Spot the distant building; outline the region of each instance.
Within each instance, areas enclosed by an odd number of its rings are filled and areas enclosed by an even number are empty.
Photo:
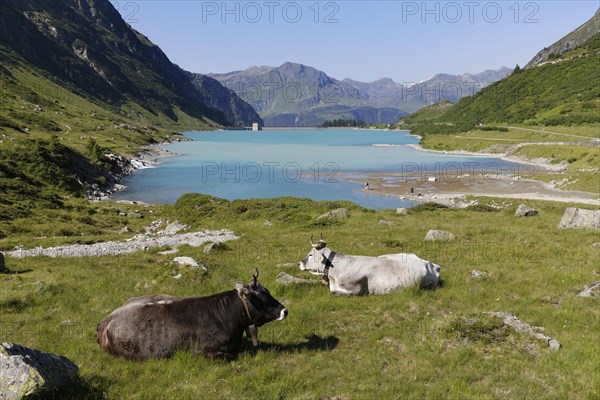
[[[253,123],[252,126],[252,131],[259,131],[260,129],[259,124],[257,123]]]

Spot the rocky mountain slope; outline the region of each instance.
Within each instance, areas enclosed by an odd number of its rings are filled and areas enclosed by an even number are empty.
[[[174,122],[178,121],[177,110],[200,120],[207,118],[221,125],[247,125],[261,120],[255,112],[232,92],[223,88],[216,91],[203,85],[204,81],[174,65],[158,47],[128,25],[108,0],[3,0],[0,21],[0,49],[12,64],[25,63],[36,68],[41,74],[76,94],[113,109],[132,103],[152,114],[162,114]],[[219,86],[214,81],[210,86]]]
[[[549,61],[558,59],[563,55],[579,47],[599,32],[600,32],[600,7],[593,17],[588,21],[550,46],[543,49],[527,64],[525,68],[532,68]]]

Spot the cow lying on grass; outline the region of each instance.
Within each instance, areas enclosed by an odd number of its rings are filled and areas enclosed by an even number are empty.
[[[209,358],[233,359],[240,352],[243,332],[252,335],[253,345],[258,346],[255,328],[273,320],[282,321],[287,315],[287,310],[258,281],[258,269],[248,285],[238,282],[234,284],[234,290],[220,293],[211,296],[180,298],[164,295],[154,295],[132,298],[97,325],[97,341],[103,350],[114,355],[122,356],[128,359],[143,360],[154,357],[167,357],[177,350],[189,350],[195,355],[201,354]]]
[[[418,257],[414,254],[403,253],[382,255],[377,257],[347,255],[335,252],[326,247],[326,242],[321,239],[318,243],[314,244],[311,237],[310,243],[312,248],[308,254],[299,264],[299,268],[317,275],[323,275],[323,284],[328,286],[331,292],[335,294],[354,295],[377,294],[384,294],[407,287],[417,285],[423,288],[433,288],[437,285],[439,280],[440,266]]]

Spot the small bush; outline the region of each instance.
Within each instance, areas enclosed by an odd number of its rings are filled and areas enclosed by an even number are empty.
[[[506,340],[510,333],[510,327],[504,324],[503,319],[499,317],[485,316],[479,316],[470,318],[461,317],[453,321],[445,331],[451,336],[458,334],[459,338],[468,343],[477,342],[485,344],[489,344],[501,342]]]
[[[89,216],[85,215],[86,216],[82,216],[77,219],[80,222],[87,225],[94,225],[95,223],[93,219]]]
[[[494,207],[482,204],[474,204],[476,205],[471,205],[465,208],[465,210],[469,211],[478,212],[496,212],[500,210]]]
[[[396,248],[399,247],[403,247],[404,245],[403,243],[397,240],[387,240],[380,242],[386,247]]]
[[[339,226],[343,224],[343,220],[339,218],[324,218],[322,219],[313,221],[307,226],[310,228],[315,227],[320,228],[334,226]]]
[[[437,203],[433,202],[429,202],[421,204],[420,204],[416,206],[409,209],[409,213],[416,213],[428,211],[433,211],[446,210],[450,209],[449,207],[442,204]]]

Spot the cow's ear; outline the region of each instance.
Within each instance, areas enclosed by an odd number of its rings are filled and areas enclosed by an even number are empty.
[[[235,282],[234,285],[234,289],[236,289],[239,295],[247,295],[249,292],[247,286],[242,282]]]

